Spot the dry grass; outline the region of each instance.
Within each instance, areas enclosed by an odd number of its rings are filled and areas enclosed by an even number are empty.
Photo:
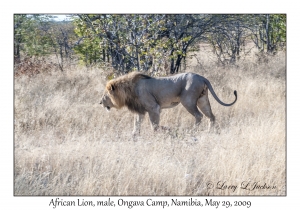
[[[233,90],[238,91],[238,101],[233,107],[222,107],[210,96],[212,108],[216,118],[216,128],[212,132],[207,132],[208,120],[204,119],[198,130],[191,130],[195,120],[181,105],[175,108],[162,111],[161,124],[170,128],[168,132],[151,132],[148,116],[142,125],[142,134],[135,143],[131,138],[133,115],[125,109],[108,113],[98,104],[105,82],[105,72],[96,69],[88,71],[80,68],[70,69],[63,74],[56,72],[50,74],[42,73],[30,78],[23,76],[15,79],[15,150],[14,191],[15,195],[286,195],[285,111],[286,107],[285,55],[281,54],[269,59],[267,63],[258,63],[253,57],[239,63],[237,67],[222,68],[215,65],[207,53],[199,53],[198,58],[200,65],[194,59],[190,61],[189,71],[199,73],[210,80],[218,96],[225,102],[230,102],[234,99]],[[241,189],[241,185],[244,181],[253,184],[257,182],[261,185],[276,186],[276,189],[261,189],[249,190]],[[227,182],[222,186],[237,185],[237,189],[217,189],[218,181]],[[208,182],[214,185],[212,189],[208,189]]]

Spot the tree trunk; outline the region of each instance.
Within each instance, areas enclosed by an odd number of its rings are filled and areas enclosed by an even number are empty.
[[[265,25],[266,35],[267,48],[267,52],[271,52],[272,51],[271,48],[270,40],[269,27],[269,14],[267,14],[266,17],[266,27]]]
[[[136,52],[137,66],[137,70],[140,71],[140,59],[138,51],[138,47],[136,47]]]
[[[103,61],[104,63],[106,58],[105,55],[105,49],[102,49],[102,54],[103,58],[102,56]]]
[[[61,66],[63,66],[63,52],[62,45],[58,45],[60,46],[60,52],[61,62]]]
[[[176,73],[175,72],[174,63],[174,58],[171,58],[170,72],[172,74]]]
[[[20,64],[21,60],[20,55],[20,46],[18,42],[15,46],[14,59],[14,65],[16,65]]]
[[[183,56],[179,55],[178,54],[175,66],[175,72],[173,73],[178,73],[182,58],[182,57]]]

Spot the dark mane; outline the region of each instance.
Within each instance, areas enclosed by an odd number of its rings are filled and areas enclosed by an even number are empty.
[[[112,80],[107,83],[106,90],[110,90],[112,86],[116,95],[112,97],[112,101],[120,108],[124,106],[126,106],[130,111],[141,114],[145,114],[146,111],[145,108],[140,101],[135,91],[136,86],[138,81],[144,79],[149,79],[153,78],[153,77],[137,72],[132,72],[130,73],[122,76]]]
[[[134,91],[131,92],[133,93],[131,97],[129,97],[125,100],[125,104],[129,110],[135,113],[141,114],[145,114],[146,113],[146,109],[145,108],[141,103],[138,97]],[[133,73],[134,75],[133,79],[132,77],[133,89],[135,90],[136,84],[139,80],[144,79],[150,79],[153,77],[140,73]]]

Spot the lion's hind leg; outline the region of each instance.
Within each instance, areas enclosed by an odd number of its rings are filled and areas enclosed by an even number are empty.
[[[212,112],[210,104],[208,97],[208,96],[209,95],[205,94],[199,98],[197,102],[197,105],[204,115],[210,119],[210,128],[214,125],[215,119],[215,117]]]
[[[188,112],[194,116],[196,120],[195,124],[198,125],[200,124],[203,117],[202,113],[198,110],[197,105],[196,103],[189,103],[190,100],[182,100],[182,105],[186,108]]]

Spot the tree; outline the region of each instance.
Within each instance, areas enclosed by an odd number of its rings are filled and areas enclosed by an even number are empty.
[[[279,49],[279,47],[284,47],[286,42],[286,15],[284,14],[263,14],[259,15],[253,15],[251,16],[252,20],[252,24],[249,28],[252,32],[252,39],[253,41],[260,51],[270,53],[276,53]]]
[[[207,37],[208,42],[210,43],[218,59],[218,61],[224,65],[229,64],[233,64],[240,59],[242,51],[246,55],[253,49],[246,50],[247,43],[252,40],[259,51],[273,54],[277,52],[280,47],[285,46],[286,38],[286,15],[271,14],[253,15],[245,14],[247,15],[215,15],[215,18],[218,19],[218,23],[211,27],[210,32]]]
[[[57,58],[57,61],[61,70],[63,70],[64,58],[70,58],[72,50],[71,42],[75,36],[71,22],[56,22],[52,20],[53,16],[49,15],[43,15],[39,14],[33,15],[20,14],[16,14],[14,17],[14,60],[15,66],[21,62],[21,56],[29,58],[33,57],[42,57],[48,55],[55,54]]]
[[[110,57],[112,66],[116,69],[122,71],[127,71],[131,69],[142,70],[156,69],[153,66],[160,66],[163,58],[167,57],[167,59],[170,63],[170,73],[174,73],[178,72],[181,62],[185,58],[191,44],[198,40],[204,38],[203,34],[207,32],[214,22],[214,15],[160,15],[157,14],[153,15],[76,15],[80,18],[75,19],[75,32],[83,41],[76,49],[80,55],[87,64],[92,64],[88,61],[101,62],[101,56],[104,63],[104,58]],[[89,59],[91,57],[94,59]]]
[[[155,46],[155,34],[152,30],[159,28],[160,19],[163,15],[78,15],[79,18],[75,19],[75,33],[82,39],[82,43],[76,47],[76,52],[80,54],[82,61],[89,65],[96,62],[110,62],[115,69],[122,71],[127,71],[130,69],[134,69],[141,70],[142,68],[146,70],[149,68],[150,58],[149,60],[151,48]]]
[[[245,51],[245,47],[247,39],[250,35],[250,31],[248,29],[248,15],[216,15],[219,20],[215,26],[211,28],[211,32],[207,37],[207,39],[211,45],[216,55],[217,55],[218,61],[224,65],[227,64],[233,64],[240,59],[242,51]]]
[[[16,14],[14,17],[14,50],[15,62],[20,62],[21,58],[21,50],[24,55],[33,56],[39,56],[49,54],[49,48],[51,41],[45,33],[45,29],[49,29],[49,19],[51,16],[36,15],[32,15]]]
[[[192,44],[205,38],[204,36],[210,29],[212,27],[216,24],[216,19],[214,15],[202,14],[204,15],[168,15],[166,18],[166,32],[168,39],[167,43],[171,61],[170,68],[170,74],[177,73],[181,64],[182,59],[184,59],[189,51],[189,48]]]
[[[50,27],[51,25],[50,29],[45,31],[47,35],[51,40],[52,51],[53,51],[56,57],[61,71],[63,71],[64,66],[67,60],[71,61],[75,44],[74,43],[76,38],[75,35],[74,31],[74,27],[72,23],[67,21],[64,21],[60,22],[51,22]]]

